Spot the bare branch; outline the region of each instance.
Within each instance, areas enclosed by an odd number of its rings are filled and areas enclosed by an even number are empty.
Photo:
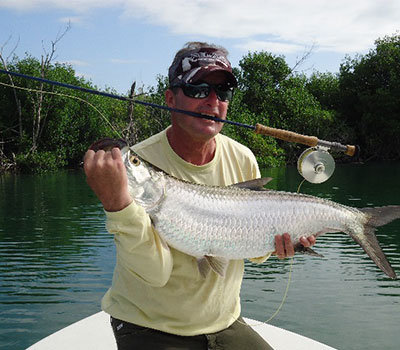
[[[32,141],[32,147],[30,151],[34,152],[37,148],[38,142],[41,136],[48,113],[44,107],[45,97],[43,91],[44,85],[41,81],[39,91],[36,95],[36,100],[33,100],[34,110],[33,124]],[[41,63],[40,74],[42,78],[46,78],[47,72],[49,71],[52,62],[55,58],[56,46],[62,39],[70,29],[71,27],[69,22],[64,31],[59,31],[56,36],[55,40],[51,41],[51,48],[50,52],[47,52],[42,40],[43,53],[41,59]]]
[[[131,144],[137,143],[137,139],[138,137],[135,126],[134,113],[134,103],[132,100],[129,102],[128,109],[128,117],[129,121],[127,126],[126,127],[122,132],[126,141]],[[134,81],[131,86],[129,97],[130,99],[134,99],[135,93],[136,81]]]
[[[5,47],[8,45],[12,38],[12,36],[11,34],[8,38],[0,48],[0,56],[7,62],[9,61],[10,57],[14,54],[16,50],[19,45],[20,41],[20,36],[18,36],[18,39],[13,49],[12,49],[7,57],[7,58],[4,59],[3,54]]]
[[[45,54],[45,64],[48,64],[57,58],[54,55],[56,51],[56,47],[57,45],[69,31],[71,28],[71,22],[69,21],[67,25],[63,31],[59,30],[56,36],[55,40],[51,40],[51,51],[49,54],[43,46],[43,50]],[[42,61],[43,59],[43,54],[42,56]]]
[[[18,117],[19,135],[22,139],[22,111],[21,102],[18,96],[15,86],[13,78],[9,73],[8,75],[11,85],[13,89],[13,93],[16,104]],[[5,60],[3,56],[3,51],[5,47],[11,39],[12,37],[10,34],[10,36],[5,43],[1,48],[0,53],[0,60],[5,70],[8,70],[8,65],[7,63],[9,58],[15,51],[19,44],[20,39],[19,37],[17,43],[15,46],[8,57]]]
[[[20,41],[20,36],[18,36],[18,39],[14,47],[11,51],[9,55],[7,57],[7,61],[13,56],[16,50],[19,45]]]
[[[4,48],[7,46],[12,37],[12,36],[11,34],[2,46],[1,45],[0,51],[0,55],[4,54],[3,53]]]
[[[315,43],[313,43],[311,47],[307,50],[304,51],[303,54],[300,59],[296,58],[296,62],[294,66],[291,69],[291,73],[295,72],[297,68],[301,66],[312,54],[314,50],[315,46]]]

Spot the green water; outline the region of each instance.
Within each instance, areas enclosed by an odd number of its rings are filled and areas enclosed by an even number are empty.
[[[34,176],[4,176],[0,178],[0,349],[24,349],[33,343],[73,322],[99,311],[101,298],[111,282],[115,253],[112,238],[105,230],[102,208],[87,186],[82,173],[78,171]],[[397,337],[400,323],[400,281],[392,281],[384,276],[349,237],[342,234],[329,234],[319,238],[315,248],[324,258],[296,256],[290,273],[290,261],[280,261],[274,258],[261,265],[246,263],[246,273],[242,291],[242,309],[245,316],[260,320],[268,320],[275,312],[281,303],[290,275],[291,281],[287,298],[280,311],[270,323],[313,338],[341,350],[376,349],[395,350],[399,348]],[[400,204],[399,192],[400,164],[339,165],[332,178],[325,183],[319,185],[303,184],[301,191],[357,207]],[[400,275],[400,220],[378,230],[378,237],[396,272]],[[270,187],[283,190],[296,191],[301,179],[296,170],[291,168],[266,170],[265,175],[275,177]]]

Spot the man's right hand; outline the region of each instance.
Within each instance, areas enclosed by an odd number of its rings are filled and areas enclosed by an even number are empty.
[[[84,169],[88,184],[102,203],[105,210],[110,212],[122,210],[132,202],[132,198],[129,194],[128,189],[128,180],[125,167],[122,158],[120,150],[118,148],[114,148],[111,152],[106,152],[102,150],[95,152],[92,150],[88,150],[84,157]]]

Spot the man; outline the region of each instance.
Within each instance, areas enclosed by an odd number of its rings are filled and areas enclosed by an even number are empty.
[[[103,204],[107,217],[107,229],[114,234],[117,251],[117,259],[112,286],[102,300],[102,308],[111,315],[113,328],[119,349],[248,349],[272,349],[263,339],[240,319],[240,302],[239,295],[243,274],[244,264],[242,260],[230,261],[224,279],[212,271],[205,278],[199,273],[195,258],[162,244],[145,211],[133,201],[128,192],[126,172],[118,148],[111,151],[86,152],[84,165],[88,183]],[[211,185],[225,186],[259,177],[260,173],[254,156],[248,148],[220,134],[222,123],[171,112],[171,126],[162,132],[134,146],[134,151],[141,157],[168,173],[184,180]],[[170,88],[165,93],[166,102],[169,107],[201,113],[224,119],[237,82],[234,76],[224,48],[204,43],[192,42],[177,53],[169,71]],[[276,255],[280,258],[294,255],[294,250],[288,234],[276,236]],[[315,243],[315,237],[303,238],[300,242],[307,247]],[[259,257],[257,261],[264,261],[268,257]]]

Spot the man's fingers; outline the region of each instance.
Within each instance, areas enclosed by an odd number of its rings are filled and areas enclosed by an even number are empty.
[[[113,160],[116,164],[119,171],[125,171],[125,166],[122,158],[122,154],[120,149],[118,148],[113,148],[111,152]]]
[[[279,259],[283,259],[287,257],[291,257],[294,256],[294,248],[293,244],[291,240],[291,236],[287,233],[282,234],[284,235],[276,235],[275,238],[275,249],[276,249],[275,253]]]
[[[111,150],[111,152],[113,159],[117,160],[121,160],[122,158],[121,152],[119,148],[116,147]]]
[[[291,257],[295,255],[294,247],[293,243],[292,243],[290,234],[286,233],[282,234],[284,235],[276,235],[275,238],[275,253],[279,259],[283,259],[287,257]],[[316,240],[316,236],[312,236],[306,237],[304,236],[300,238],[300,242],[305,248],[310,247],[315,244]]]
[[[88,160],[93,158],[95,153],[93,150],[89,150],[85,153],[84,158],[84,162]]]
[[[103,150],[98,150],[100,151],[96,151],[94,157],[94,161],[97,163],[101,162],[106,158],[107,154],[108,153]]]
[[[92,168],[94,156],[95,156],[95,152],[92,150],[88,150],[85,154],[83,161],[84,162],[83,165],[86,176],[87,175],[89,174]]]
[[[113,149],[112,152],[106,152],[103,150],[99,150],[95,152],[92,150],[87,151],[84,157],[84,168],[87,178],[100,177],[113,177],[120,172],[124,165],[122,161],[122,157],[119,149]]]
[[[316,242],[316,237],[312,235],[313,236],[308,237],[308,240],[310,244],[310,246],[313,246]]]
[[[279,259],[283,259],[285,256],[285,250],[283,244],[283,239],[281,235],[276,235],[275,238],[275,252],[277,256]]]
[[[316,240],[315,236],[311,236],[307,237],[304,236],[300,238],[300,242],[305,248],[310,247],[314,245],[316,241]]]
[[[286,253],[286,257],[290,257],[294,256],[294,247],[292,243],[290,235],[288,233],[284,233],[286,234],[283,234],[284,245]]]
[[[279,259],[283,259],[287,257],[291,257],[294,256],[294,250],[293,243],[292,245],[290,234],[286,233],[282,235],[276,235],[275,238],[275,247],[276,251],[275,252],[277,256]]]

